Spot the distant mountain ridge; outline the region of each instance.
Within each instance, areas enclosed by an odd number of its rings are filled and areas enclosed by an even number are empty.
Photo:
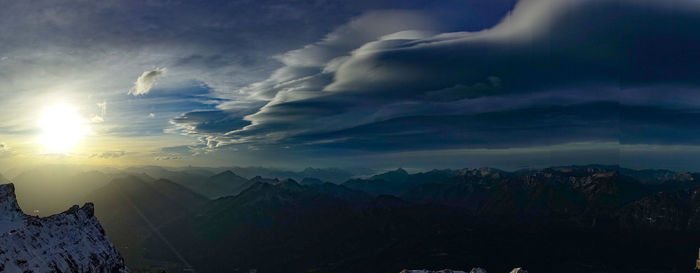
[[[251,179],[257,176],[282,179],[291,178],[299,181],[307,177],[335,183],[341,183],[356,175],[355,173],[345,170],[337,168],[316,168],[308,167],[300,171],[293,171],[274,168],[256,167],[241,167],[237,166],[212,168],[194,167],[166,168],[157,166],[138,166],[125,169],[126,172],[137,173],[145,173],[153,177],[166,178],[179,183],[200,179],[204,177],[209,177],[226,171],[230,171],[238,175],[247,179]]]
[[[152,178],[145,174],[126,175],[87,195],[86,200],[94,200],[99,205],[96,213],[131,267],[141,270],[182,269],[185,264],[201,272],[232,271],[249,268],[263,271],[370,272],[389,272],[425,266],[469,267],[458,257],[467,256],[473,261],[501,271],[512,269],[516,265],[525,265],[537,272],[560,272],[564,268],[590,268],[611,272],[636,272],[634,264],[655,268],[659,272],[673,272],[676,267],[654,262],[650,255],[662,256],[679,263],[687,258],[684,253],[694,253],[696,233],[700,229],[696,193],[700,186],[698,174],[660,170],[632,170],[608,165],[584,165],[508,171],[491,168],[449,169],[410,173],[401,168],[362,179],[350,179],[341,184],[329,183],[317,178],[306,177],[301,180],[257,176],[247,179],[230,169],[209,175],[203,170],[184,174],[185,178],[199,178],[188,182]],[[626,258],[621,256],[616,271],[594,265],[567,264],[564,256],[556,263],[511,263],[498,265],[495,253],[510,253],[508,257],[536,258],[560,254],[549,250],[583,251],[581,255],[594,263],[611,263],[595,257],[601,248],[584,249],[589,241],[614,251],[630,241],[640,245]],[[499,248],[514,242],[528,249],[526,254],[514,249]],[[571,244],[545,247],[541,240]],[[665,251],[639,252],[651,246]],[[633,255],[642,257],[643,262],[631,263]],[[176,178],[179,171],[167,171],[167,175]],[[669,243],[660,243],[658,238],[665,238]],[[582,250],[569,248],[582,245]]]
[[[411,174],[401,169],[363,179],[352,179],[340,185],[315,181],[301,184],[293,180],[254,178],[255,184],[237,195],[213,200],[192,214],[164,227],[163,233],[175,240],[177,248],[186,250],[185,256],[193,257],[192,265],[206,271],[216,268],[256,268],[269,271],[281,270],[304,271],[311,267],[322,272],[387,272],[395,268],[376,259],[384,259],[407,266],[411,259],[438,264],[440,253],[466,251],[447,247],[466,230],[480,235],[501,230],[527,237],[545,230],[552,231],[613,233],[618,231],[643,232],[694,232],[695,226],[683,223],[696,221],[690,215],[670,220],[680,211],[692,215],[694,201],[688,198],[693,194],[674,194],[673,202],[655,201],[655,191],[670,192],[687,191],[689,184],[678,184],[674,178],[661,183],[641,183],[633,177],[620,174],[618,166],[589,166],[569,166],[508,172],[491,168],[440,170]],[[650,204],[675,204],[679,202],[687,205],[661,208],[650,213],[670,221],[675,225],[636,223],[648,218]],[[565,240],[581,244],[585,239],[604,244],[599,239],[569,237]],[[400,248],[405,244],[428,244],[419,250]],[[219,254],[212,256],[198,256],[205,246]],[[261,257],[286,257],[274,262]],[[233,267],[215,262],[225,258]],[[485,243],[477,239],[462,239],[475,243]],[[412,256],[414,251],[422,253],[420,257]],[[504,244],[506,239],[491,239]],[[305,253],[299,256],[282,253]],[[544,269],[540,263],[535,268]],[[610,272],[635,272],[629,270]],[[466,250],[467,255],[476,255]]]

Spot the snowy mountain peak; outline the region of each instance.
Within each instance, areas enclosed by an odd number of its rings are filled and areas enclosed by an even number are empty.
[[[0,272],[70,272],[128,273],[123,260],[112,243],[108,240],[102,227],[94,215],[94,207],[92,203],[87,203],[81,207],[76,205],[64,212],[43,218],[23,214],[17,203],[13,184],[2,184],[0,188]]]
[[[6,232],[8,228],[14,227],[16,222],[20,221],[24,216],[17,202],[15,195],[14,184],[2,184],[0,187],[0,233]]]

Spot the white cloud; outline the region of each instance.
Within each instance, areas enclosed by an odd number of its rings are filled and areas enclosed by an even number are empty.
[[[135,96],[142,95],[149,93],[152,88],[156,83],[159,78],[166,74],[167,70],[166,68],[156,68],[156,69],[148,71],[143,72],[139,77],[134,84],[133,88],[127,93]]]

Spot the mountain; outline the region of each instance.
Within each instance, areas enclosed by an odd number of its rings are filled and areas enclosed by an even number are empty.
[[[133,166],[125,169],[119,176],[123,176],[126,174],[130,175],[139,174],[145,174],[148,176],[158,179],[163,178],[188,187],[200,183],[214,174],[198,168],[194,169],[187,168],[182,170],[172,170],[164,167],[156,166]]]
[[[375,233],[388,223],[375,215],[391,213],[395,207],[392,202],[374,199],[370,195],[330,183],[304,186],[291,179],[256,183],[238,195],[213,200],[199,210],[163,228],[163,235],[172,239],[175,247],[183,252],[197,270],[205,272],[230,272],[255,268],[261,271],[278,272],[282,271],[303,272],[311,266],[317,266],[320,272],[332,272],[334,267],[351,265],[354,257],[371,258],[375,255],[367,251],[370,245],[390,245],[397,239],[383,236],[384,232]],[[416,219],[406,214],[409,218],[397,220],[405,223],[397,226],[406,227]],[[323,264],[331,260],[337,260],[339,265]],[[417,223],[412,229],[423,230]],[[353,272],[368,272],[361,270]]]
[[[252,178],[254,184],[239,194],[208,201],[203,205],[162,226],[160,231],[197,271],[206,272],[256,269],[260,271],[325,272],[397,272],[404,268],[464,268],[478,264],[502,273],[524,264],[538,272],[648,272],[679,272],[684,262],[691,263],[696,259],[696,244],[700,237],[694,229],[696,204],[688,184],[674,185],[643,183],[630,176],[621,175],[618,167],[593,165],[556,167],[509,172],[490,168],[433,171],[411,174],[401,169],[359,181],[378,184],[366,188],[374,192],[358,190],[350,181],[340,185],[308,179],[303,184],[291,179]],[[667,219],[675,217],[671,225],[648,225],[642,222],[650,217]],[[377,188],[401,193],[397,195],[382,194]],[[160,238],[152,236],[145,244],[156,244]],[[659,190],[670,197],[657,197]]]
[[[140,271],[153,269],[151,265],[156,264],[166,269],[183,263],[177,252],[172,249],[167,241],[159,237],[159,228],[163,225],[197,209],[205,203],[208,199],[174,182],[164,179],[145,181],[135,175],[113,179],[109,184],[86,195],[83,200],[94,202],[97,208],[95,214],[109,233],[112,240],[117,248],[124,256],[130,269]],[[147,246],[143,243],[151,237],[160,238]],[[159,259],[150,259],[154,254]]]
[[[306,177],[310,177],[334,183],[341,183],[355,175],[351,172],[336,168],[307,168],[301,171],[291,171],[272,168],[256,167],[232,167],[228,169],[237,174],[247,178],[253,178],[257,176],[276,178],[280,179],[291,178],[297,180],[301,180]]]
[[[34,215],[45,216],[61,212],[62,208],[69,207],[82,199],[84,195],[107,184],[111,180],[117,176],[116,174],[106,173],[98,171],[80,171],[69,168],[61,168],[53,166],[37,168],[24,172],[11,180],[16,185],[18,200],[21,206]]]
[[[88,202],[82,207],[74,206],[62,213],[42,218],[23,214],[17,202],[13,184],[2,184],[0,188],[0,271],[9,273],[32,272],[84,272],[125,273],[129,272],[117,250],[107,238],[99,222],[93,213],[94,205]]]
[[[420,183],[403,191],[400,196],[405,199],[421,203],[438,204],[476,209],[480,207],[489,200],[491,194],[489,187],[504,181],[506,175],[500,172],[492,172],[484,170],[474,169],[464,169],[457,172],[449,178],[433,182]]]
[[[550,224],[554,221],[560,224],[579,226],[591,225],[600,227],[604,225],[617,225],[616,211],[626,204],[650,194],[653,188],[637,181],[630,177],[620,175],[617,169],[592,167],[559,167],[534,170],[523,170],[515,172],[508,172],[492,169],[463,169],[454,176],[442,183],[425,183],[412,188],[400,195],[404,199],[420,203],[435,204],[464,208],[474,214],[488,216],[484,219],[495,224],[508,225],[514,222],[536,223],[539,225]]]
[[[377,195],[397,195],[410,186],[404,185],[404,179],[390,180],[385,180],[380,178],[376,178],[377,176],[367,179],[352,179],[345,182],[342,185],[352,189],[363,191]],[[390,174],[386,176],[392,176]]]
[[[684,264],[696,260],[700,203],[696,190],[700,185],[682,173],[654,176],[659,182],[641,181],[616,166],[588,165],[519,170],[510,172],[491,168],[436,170],[413,174],[399,169],[364,179],[351,179],[340,185],[313,178],[302,180],[254,177],[248,180],[229,170],[206,176],[207,170],[197,171],[199,179],[189,184],[163,179],[153,179],[148,174],[124,175],[89,193],[81,200],[95,202],[97,209],[95,213],[131,270],[142,272],[181,272],[191,269],[200,272],[242,272],[252,269],[267,272],[397,272],[404,268],[469,268],[477,264],[501,273],[520,265],[526,265],[535,272],[650,272],[684,272]],[[209,199],[188,186],[210,183],[213,195],[226,186],[240,185],[239,193]]]
[[[240,220],[251,225],[257,219],[263,222],[256,223],[263,227],[278,220],[283,221],[277,218],[292,219],[296,213],[308,213],[307,209],[318,210],[323,210],[346,203],[346,199],[354,198],[351,191],[341,186],[330,184],[315,186],[303,186],[290,179],[280,181],[276,179],[268,180],[258,177],[251,180],[256,182],[238,195],[223,198],[212,201],[197,211],[197,215],[202,215],[197,224],[210,236],[227,232],[229,227],[236,225]]]
[[[372,176],[371,179],[374,180],[383,180],[393,182],[402,182],[406,180],[409,176],[408,172],[401,168],[398,168],[398,169],[380,174]]]
[[[341,183],[354,175],[347,171],[335,168],[307,168],[299,172],[276,169],[273,168],[251,167],[212,168],[192,167],[168,168],[156,166],[137,166],[124,169],[126,174],[135,175],[141,174],[157,178],[164,178],[182,185],[200,194],[213,199],[231,195],[235,195],[253,184],[256,177],[267,177],[273,179],[284,179],[289,178],[297,180],[310,179],[315,179],[328,182]]]
[[[310,177],[319,179],[323,181],[326,181],[334,183],[341,183],[355,175],[351,172],[336,168],[314,168],[308,167],[296,175],[290,176],[286,176],[294,179],[302,179],[306,177]]]
[[[455,172],[451,170],[434,170],[422,173],[410,174],[403,169],[400,168],[395,170],[372,176],[368,179],[353,179],[346,181],[343,185],[350,188],[367,192],[377,195],[387,194],[399,196],[410,189],[422,184],[433,183],[440,183],[444,182],[451,177],[455,175]]]
[[[624,228],[631,229],[648,229],[670,231],[680,231],[687,230],[696,231],[700,230],[700,187],[692,189],[688,189],[671,192],[659,192],[635,201],[627,205],[620,210],[619,215],[621,224]]]
[[[227,170],[212,176],[200,182],[188,184],[188,187],[202,195],[206,196],[213,199],[226,196],[230,196],[239,194],[242,191],[251,186],[254,182],[238,175],[229,170]]]
[[[305,177],[311,177],[334,183],[341,183],[351,178],[356,174],[366,174],[372,170],[360,168],[355,168],[350,170],[335,168],[313,168],[309,167],[300,171],[295,171],[276,168],[258,167],[242,167],[238,166],[228,167],[198,167],[189,166],[185,167],[178,167],[168,168],[167,170],[173,172],[182,172],[206,177],[214,175],[228,170],[248,179],[258,176],[276,178],[280,179],[291,178],[299,181]],[[167,169],[161,167],[151,166],[145,166],[143,167],[133,167],[129,170],[142,170],[147,167],[151,172],[155,171],[162,172]],[[157,176],[161,178],[166,176]]]
[[[299,183],[303,185],[319,185],[325,183],[321,180],[316,178],[304,177]]]
[[[670,181],[693,181],[697,179],[698,174],[693,174],[685,172],[676,172],[668,170],[658,169],[654,169],[636,170],[624,168],[620,168],[620,174],[631,177],[642,183],[656,185],[664,183]]]

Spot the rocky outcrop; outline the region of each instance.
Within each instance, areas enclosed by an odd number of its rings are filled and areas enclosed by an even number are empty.
[[[17,272],[25,273],[30,272],[72,272],[125,273],[129,272],[125,266],[122,258],[112,243],[108,240],[102,227],[94,215],[94,208],[92,203],[87,203],[81,207],[74,206],[62,213],[43,218],[24,214],[17,203],[13,184],[1,184],[0,189],[0,272],[12,273]]]

